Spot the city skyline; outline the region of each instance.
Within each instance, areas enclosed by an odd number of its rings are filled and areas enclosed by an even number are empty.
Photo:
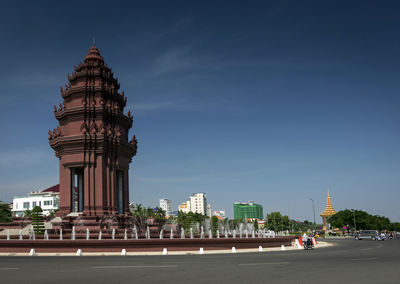
[[[34,3],[7,3],[2,11],[1,24],[10,28],[1,31],[3,43],[0,47],[2,64],[0,93],[2,101],[0,114],[3,138],[0,142],[0,200],[10,202],[13,197],[58,184],[58,161],[48,144],[47,131],[55,126],[52,106],[61,103],[59,88],[67,83],[67,76],[83,58],[92,44],[93,36],[106,63],[112,67],[128,100],[127,108],[134,112],[134,132],[138,140],[138,153],[131,165],[130,176],[130,201],[156,207],[159,197],[172,200],[175,208],[194,192],[205,192],[213,210],[225,209],[228,217],[233,217],[233,203],[253,200],[264,207],[264,213],[278,211],[294,219],[313,221],[312,197],[317,217],[324,210],[329,187],[335,211],[353,208],[388,217],[393,221],[400,221],[400,213],[396,209],[400,194],[398,175],[400,169],[399,98],[398,74],[400,41],[396,36],[399,24],[397,3],[381,4],[371,1],[349,3],[340,1],[334,3],[279,1],[243,3],[232,1],[188,3],[179,1],[153,4],[121,3],[109,8],[107,2],[81,3],[79,12],[73,5],[48,2],[39,6]],[[98,14],[109,15],[102,21],[98,20]]]

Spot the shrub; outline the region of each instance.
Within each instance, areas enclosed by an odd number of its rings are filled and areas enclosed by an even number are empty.
[[[32,224],[35,234],[43,234],[45,229],[43,217],[43,212],[41,208],[42,207],[36,206],[32,209]]]

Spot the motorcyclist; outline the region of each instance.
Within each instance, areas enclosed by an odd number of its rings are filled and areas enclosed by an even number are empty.
[[[306,234],[304,233],[302,237],[302,242],[304,246],[307,242],[308,238]]]
[[[312,238],[310,234],[307,239],[307,246],[310,248],[314,247],[313,246]]]

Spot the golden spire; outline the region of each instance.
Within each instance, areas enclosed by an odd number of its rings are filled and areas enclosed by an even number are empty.
[[[320,214],[321,217],[329,217],[335,214],[336,214],[336,212],[333,208],[332,203],[331,205],[331,200],[329,192],[329,190],[328,189],[327,203],[326,207],[323,213]]]

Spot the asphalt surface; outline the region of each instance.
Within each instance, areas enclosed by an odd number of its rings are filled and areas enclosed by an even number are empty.
[[[348,239],[329,241],[336,245],[307,251],[301,250],[272,252],[210,255],[192,255],[142,256],[103,256],[93,257],[87,256],[57,257],[0,257],[0,283],[54,283],[59,284],[66,283],[70,284],[85,283],[183,283],[187,284],[198,283],[348,283],[400,283],[400,240],[388,240],[384,242]]]

